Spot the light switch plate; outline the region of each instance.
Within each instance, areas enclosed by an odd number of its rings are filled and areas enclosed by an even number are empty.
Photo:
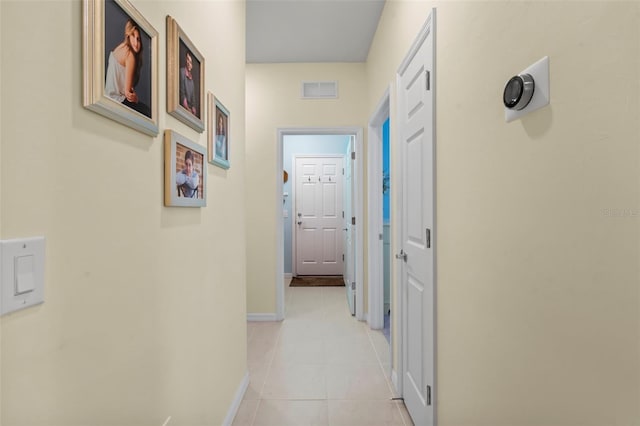
[[[44,237],[36,237],[34,238],[7,240],[0,241],[0,252],[1,264],[0,276],[1,280],[0,299],[0,311],[2,315],[39,304],[44,302],[44,277],[45,243]]]

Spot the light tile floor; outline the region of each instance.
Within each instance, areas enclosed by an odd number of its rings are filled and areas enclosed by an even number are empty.
[[[348,311],[344,287],[286,287],[286,319],[281,322],[248,322],[248,363],[250,383],[233,425],[238,426],[301,426],[305,425],[350,426],[413,426],[403,402],[394,400],[390,380],[390,355],[389,346],[382,332],[369,329],[365,323],[357,321]]]

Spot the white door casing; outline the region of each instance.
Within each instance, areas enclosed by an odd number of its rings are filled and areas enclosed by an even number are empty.
[[[296,275],[343,275],[343,233],[342,228],[343,178],[342,173],[343,157],[317,157],[295,156],[295,211],[294,216],[295,224],[296,252]]]
[[[353,164],[353,181],[354,191],[353,196],[356,221],[354,242],[356,255],[355,262],[356,302],[356,319],[364,321],[364,291],[363,287],[364,265],[364,259],[362,254],[364,250],[364,241],[361,221],[357,220],[363,216],[364,207],[363,202],[363,168],[358,161],[363,150],[363,129],[358,127],[325,127],[321,128],[305,127],[295,128],[277,128],[275,165],[277,173],[273,175],[275,192],[273,208],[276,226],[275,241],[274,247],[276,256],[276,261],[273,280],[276,296],[276,305],[275,320],[279,321],[285,319],[284,260],[284,222],[282,211],[283,187],[282,183],[283,161],[283,149],[284,137],[288,135],[355,135],[355,145],[356,159]]]
[[[434,87],[434,34],[435,10],[433,10],[424,28],[398,71],[398,117],[400,150],[401,198],[400,230],[401,236],[399,257],[401,278],[400,283],[402,320],[402,391],[405,403],[414,423],[427,426],[435,424],[435,302],[435,274],[434,249],[435,224]]]
[[[384,123],[390,116],[390,88],[388,88],[370,120],[368,128],[368,163],[367,167],[368,175],[368,253],[368,282],[369,286],[368,299],[368,315],[367,320],[371,329],[382,329],[384,325],[384,298],[383,269],[384,260],[383,255],[383,205],[382,182],[383,169],[382,165],[383,159],[383,142],[382,127]]]

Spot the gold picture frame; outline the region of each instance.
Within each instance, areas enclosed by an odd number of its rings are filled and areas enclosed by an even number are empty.
[[[207,99],[208,119],[207,123],[208,129],[208,162],[224,169],[230,169],[230,155],[229,151],[230,133],[230,114],[227,108],[210,92],[208,92]]]
[[[159,134],[158,115],[158,33],[134,6],[128,0],[83,0],[83,106],[93,111],[150,136],[155,136]],[[124,77],[132,68],[133,77],[130,81]]]
[[[172,17],[168,15],[166,19],[167,31],[167,109],[168,113],[200,133],[204,132],[204,113],[205,61],[203,56]]]
[[[201,207],[206,206],[206,192],[207,171],[206,148],[190,140],[174,131],[165,129],[164,154],[165,161],[164,180],[164,206]]]

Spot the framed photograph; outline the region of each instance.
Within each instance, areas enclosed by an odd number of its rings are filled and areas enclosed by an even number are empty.
[[[207,124],[208,128],[208,159],[210,163],[225,169],[229,169],[230,165],[229,156],[229,142],[230,116],[229,112],[219,100],[210,92],[208,94],[208,120]]]
[[[167,15],[167,109],[170,114],[199,132],[204,132],[204,119],[202,115],[204,110],[204,58],[172,17]]]
[[[158,116],[158,33],[140,13],[126,0],[83,0],[83,105],[87,108],[148,135],[155,136],[159,133]]]
[[[206,206],[206,177],[207,173],[206,164],[206,148],[171,130],[165,130],[165,181],[164,194],[165,206],[201,207]]]

